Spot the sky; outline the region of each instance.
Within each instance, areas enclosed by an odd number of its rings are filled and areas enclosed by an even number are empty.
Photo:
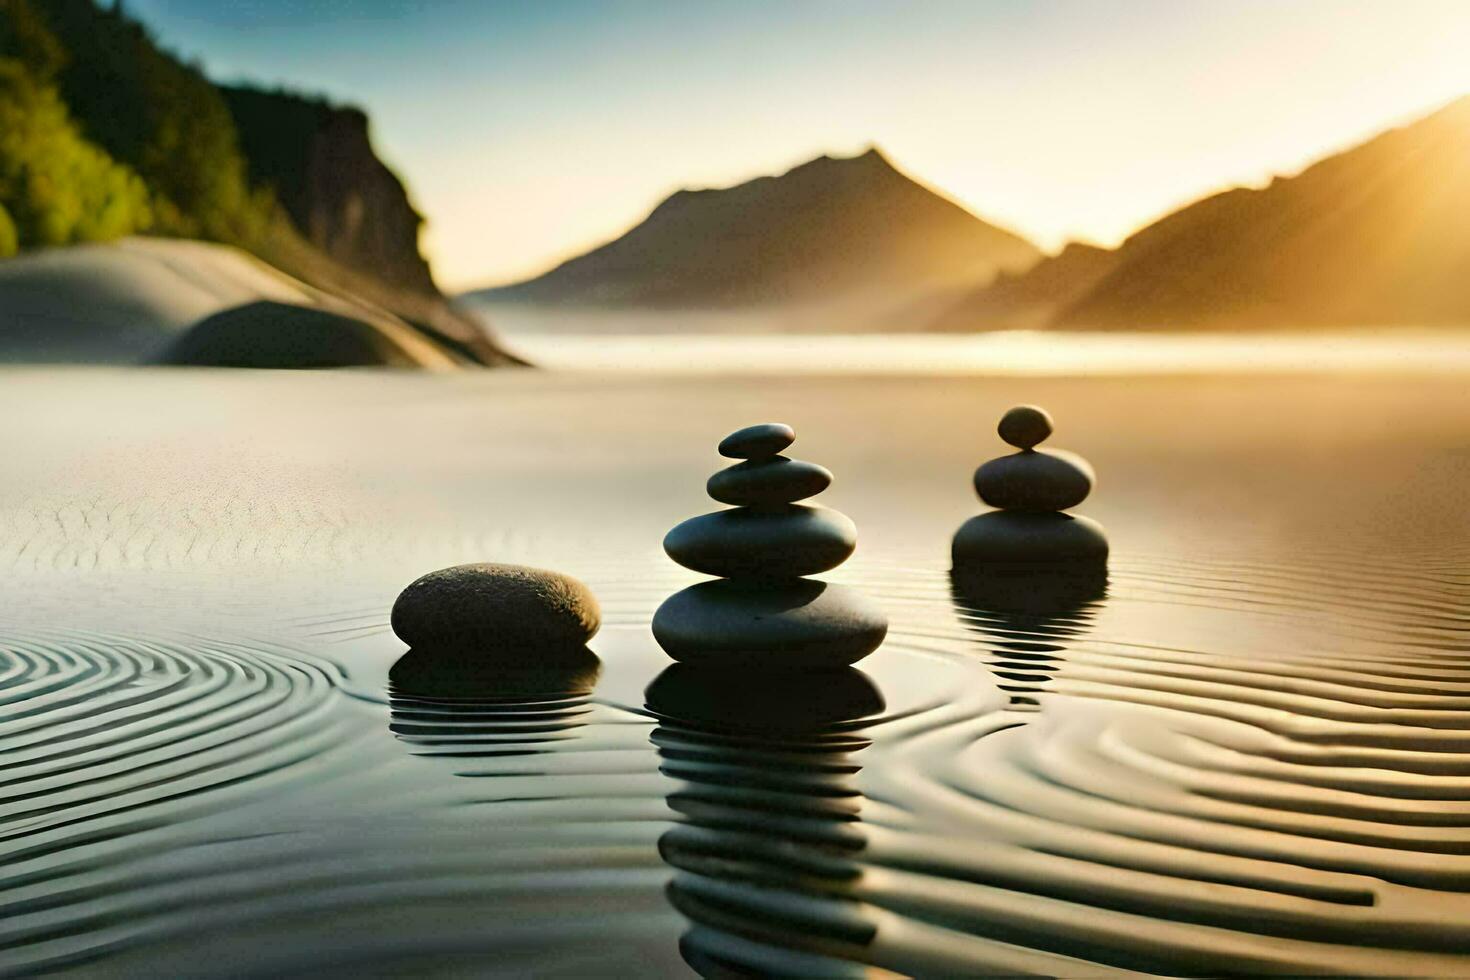
[[[422,243],[442,286],[452,290],[515,281],[620,234],[679,187],[721,186],[784,169],[823,153],[849,154],[877,144],[899,168],[988,219],[1022,233],[1051,252],[1073,238],[1111,246],[1160,215],[1225,186],[1261,183],[1470,92],[1470,0],[697,0],[524,0],[126,0],[125,6],[175,52],[200,61],[215,79],[284,85],[366,108],[380,155],[404,178],[427,221]]]

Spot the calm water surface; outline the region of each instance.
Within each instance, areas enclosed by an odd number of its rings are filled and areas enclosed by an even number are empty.
[[[564,376],[526,372],[452,378],[15,369],[0,375],[0,850],[0,973],[168,974],[877,975],[1220,973],[1462,975],[1470,971],[1470,410],[1456,375],[1086,379]],[[715,507],[701,492],[724,432],[769,417],[797,425],[795,453],[833,468],[838,481],[823,499],[858,521],[859,554],[830,577],[865,589],[889,609],[894,630],[879,653],[818,685],[749,677],[736,684],[670,666],[647,631],[659,600],[696,578],[662,557],[658,540],[679,519]],[[416,665],[386,626],[395,592],[423,570],[473,558],[545,564],[586,579],[605,605],[595,660],[568,671],[510,673],[471,688],[455,687]],[[975,510],[969,472],[1000,450],[992,422],[1015,401],[1045,403],[1058,419],[1057,444],[1088,454],[1101,481],[1083,510],[1109,526],[1116,552],[1106,580],[951,582],[947,536]]]

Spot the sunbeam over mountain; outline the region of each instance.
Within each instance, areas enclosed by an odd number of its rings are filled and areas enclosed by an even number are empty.
[[[1305,326],[1470,325],[1470,98],[1464,98],[1420,121],[1383,134],[1358,147],[1318,162],[1298,175],[1274,180],[1265,188],[1228,190],[1177,212],[1132,236],[1118,251],[1108,273],[1050,322],[1060,326],[1094,328],[1124,327],[1226,329]]]

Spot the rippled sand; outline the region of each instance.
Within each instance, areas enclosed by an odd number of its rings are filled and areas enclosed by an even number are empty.
[[[1470,614],[1470,413],[1458,378],[1352,377],[1116,380],[572,378],[530,373],[434,378],[28,370],[0,374],[0,577],[0,973],[503,972],[554,975],[748,972],[1099,975],[1121,972],[1454,975],[1470,973]],[[750,681],[717,689],[668,665],[646,628],[660,598],[694,578],[660,555],[661,532],[701,509],[719,435],[767,417],[798,426],[797,454],[833,468],[838,482],[823,499],[859,522],[859,554],[834,575],[884,602],[894,627],[881,652],[814,691]],[[424,570],[468,558],[542,563],[584,577],[605,603],[600,669],[511,677],[460,691],[402,667],[386,614],[397,589]],[[1016,400],[1045,403],[1058,418],[1057,444],[1090,457],[1101,485],[1082,510],[1109,526],[1116,553],[1106,582],[950,582],[947,535],[976,509],[968,473],[999,449],[992,422]]]

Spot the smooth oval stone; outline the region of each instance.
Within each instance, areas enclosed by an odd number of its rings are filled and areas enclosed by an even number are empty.
[[[718,445],[718,452],[725,457],[741,459],[755,459],[773,456],[790,446],[795,441],[796,435],[792,427],[781,423],[764,423],[743,428],[725,437]]]
[[[986,564],[1010,565],[1087,563],[1100,564],[1106,562],[1109,547],[1105,532],[1100,524],[1084,516],[1055,513],[1029,513],[1009,511],[993,511],[971,518],[959,528],[951,542],[954,571],[959,572]]]
[[[974,486],[980,499],[991,506],[1006,510],[1037,512],[1061,511],[1079,504],[1089,495],[1094,483],[1093,471],[1085,459],[1065,451],[1026,450],[994,459],[981,465],[974,474]]]
[[[485,656],[503,663],[517,662],[534,663],[553,658],[578,660],[586,657],[585,644],[600,627],[600,608],[591,591],[581,581],[556,572],[508,564],[481,563],[456,566],[429,573],[410,584],[395,601],[390,618],[393,631],[417,653]]]
[[[783,456],[749,460],[731,466],[712,475],[706,484],[709,497],[721,502],[741,506],[791,503],[819,494],[830,486],[833,478],[830,471],[816,464]]]
[[[887,631],[887,616],[870,600],[851,589],[819,581],[799,579],[765,584],[726,580],[699,583],[672,595],[656,611],[651,628],[657,641],[674,660],[713,666],[808,670],[848,665],[868,655],[882,643]]]
[[[851,520],[839,512],[825,508],[801,505],[789,505],[775,509],[754,510],[743,508],[718,511],[689,519],[672,528],[663,540],[664,550],[674,561],[693,570],[722,577],[791,578],[819,573],[834,568],[850,557],[856,547],[856,528]]]
[[[997,431],[1001,438],[1009,444],[1022,449],[1029,449],[1039,444],[1049,437],[1053,431],[1053,423],[1048,413],[1038,406],[1023,405],[1012,408],[1006,412],[998,424]]]

